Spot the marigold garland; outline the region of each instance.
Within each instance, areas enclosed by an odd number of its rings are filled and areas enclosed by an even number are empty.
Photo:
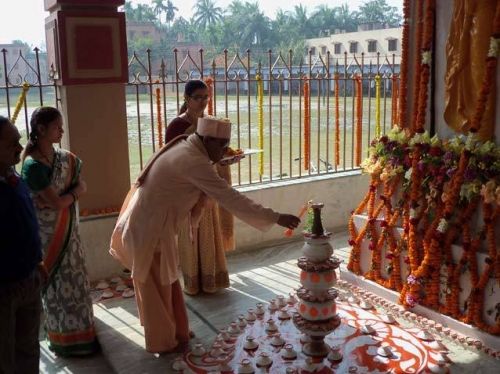
[[[309,80],[305,77],[303,90],[304,98],[304,157],[304,169],[309,171],[310,161],[310,141],[311,137],[310,133],[311,129],[310,128],[311,124],[310,123],[311,119],[310,110],[310,93]]]
[[[496,335],[500,334],[500,321],[493,325],[487,325],[483,320],[484,295],[487,284],[494,272],[495,265],[494,260],[498,255],[496,250],[495,235],[495,226],[496,220],[500,211],[500,205],[495,210],[492,204],[484,202],[483,207],[483,217],[484,225],[483,229],[474,240],[468,253],[469,268],[471,277],[472,289],[471,293],[467,301],[467,313],[463,319],[465,323],[474,323],[475,325],[488,332]],[[476,254],[483,237],[485,237],[487,243],[488,255],[486,262],[485,268],[480,276],[477,271],[477,259]]]
[[[490,94],[491,90],[495,83],[496,77],[496,69],[500,46],[500,2],[497,2],[493,26],[492,36],[490,38],[490,46],[486,60],[486,66],[485,73],[474,113],[471,122],[470,132],[477,132],[481,126],[481,122]]]
[[[416,119],[414,127],[414,132],[422,132],[424,131],[427,107],[428,95],[428,88],[430,80],[431,62],[432,58],[431,49],[434,31],[435,0],[426,0],[426,9],[425,14],[422,47],[421,60],[419,76],[420,77],[419,82],[420,87],[418,91],[418,101],[416,115]]]
[[[158,143],[160,149],[163,145],[163,128],[162,115],[161,96],[161,92],[160,88],[156,88],[156,99],[157,119]]]
[[[395,123],[400,125],[401,128],[407,128],[407,108],[408,104],[407,100],[408,92],[408,75],[409,45],[410,11],[410,0],[403,0],[403,15],[402,38],[402,52],[400,70],[400,88],[397,96],[399,99],[399,116],[398,114],[399,121]]]
[[[257,85],[257,94],[258,116],[258,130],[259,136],[258,141],[259,149],[262,150],[264,149],[264,123],[263,102],[264,92],[263,85],[263,81],[260,73],[256,75]],[[259,174],[262,176],[264,173],[264,156],[262,151],[259,155]]]
[[[422,79],[415,88],[418,92],[412,124],[413,138],[409,141],[408,153],[398,132],[388,139],[385,135],[371,144],[370,153],[376,152],[363,167],[372,177],[367,195],[353,213],[358,214],[367,209],[367,221],[358,233],[352,216],[349,225],[351,252],[348,269],[360,275],[362,270],[359,264],[362,240],[367,240],[372,257],[371,267],[365,275],[385,287],[398,290],[397,280],[405,284],[400,291],[400,300],[407,308],[422,304],[470,324],[474,325],[491,334],[500,335],[500,322],[490,325],[483,321],[485,290],[492,277],[500,285],[500,255],[496,248],[495,227],[500,210],[500,171],[499,167],[500,149],[491,142],[479,144],[474,133],[480,129],[481,116],[491,91],[500,46],[498,36],[500,32],[500,3],[496,9],[494,29],[486,62],[488,66],[468,137],[465,142],[458,137],[442,145],[427,135],[424,130],[427,107],[431,57],[431,48],[434,26],[435,0],[426,0],[425,5],[425,14],[423,26],[417,36],[421,38],[419,61],[422,70],[416,74]],[[402,196],[394,210],[391,204],[395,197],[390,191],[387,176],[394,175],[394,169],[404,155],[406,168],[411,167],[402,186]],[[472,289],[463,310],[460,309],[460,278],[465,269],[469,269]],[[410,273],[405,282],[395,278],[394,271],[402,273],[397,267],[404,242],[408,242],[408,255],[405,261],[409,266]],[[471,234],[471,221],[481,201],[483,208],[483,227],[476,235]],[[488,253],[484,270],[480,273],[476,254],[485,240]],[[391,233],[391,225],[402,215],[403,236],[398,243]],[[460,237],[464,251],[458,265],[453,262],[452,246]],[[379,181],[384,181],[383,193],[379,197],[384,207],[384,219],[378,218],[380,205],[376,208],[376,192]],[[402,79],[400,87],[399,122],[404,123],[405,102],[403,90],[406,82]],[[382,258],[384,250],[388,265],[389,279],[384,279],[381,274]],[[381,223],[380,235],[372,230],[377,218]],[[409,1],[404,1],[405,14],[409,14]],[[446,277],[445,290],[441,286],[442,276]],[[405,67],[403,62],[401,68],[403,76]],[[478,198],[480,188],[483,199]],[[485,184],[485,178],[492,178]]]
[[[335,147],[334,145],[335,153],[335,162],[337,166],[340,165],[340,116],[339,93],[339,75],[337,72],[334,76],[335,90],[335,138],[334,136],[335,142]]]
[[[362,156],[362,116],[363,118],[362,105],[363,96],[362,89],[362,80],[360,75],[356,75],[355,79],[356,95],[356,117],[355,140],[355,165],[360,167]]]
[[[360,274],[359,258],[360,252],[360,246],[366,232],[368,224],[366,224],[358,234],[354,222],[354,216],[363,212],[368,205],[372,206],[368,210],[369,212],[373,212],[373,205],[375,200],[377,188],[379,181],[375,175],[372,176],[369,189],[362,201],[353,212],[349,221],[348,226],[350,236],[349,245],[352,247],[347,267],[351,271],[357,274]]]
[[[21,91],[19,96],[13,113],[11,117],[10,122],[14,125],[16,121],[22,107],[25,101],[28,90],[29,92],[30,85],[26,82],[24,82],[21,87]]]
[[[411,307],[419,303],[466,322],[471,323],[493,334],[500,334],[500,326],[495,325],[489,326],[482,321],[484,298],[478,290],[483,290],[491,277],[496,275],[496,265],[500,256],[496,252],[494,226],[496,216],[485,210],[484,227],[479,235],[469,239],[469,223],[477,209],[479,190],[469,195],[470,178],[475,174],[484,181],[485,176],[491,175],[493,179],[481,188],[485,204],[500,204],[499,170],[500,149],[492,143],[480,145],[472,136],[465,142],[458,137],[443,144],[436,139],[432,139],[426,134],[416,134],[407,146],[398,131],[391,130],[388,136],[384,136],[371,143],[369,163],[363,162],[363,169],[371,174],[370,188],[363,200],[353,213],[349,222],[350,244],[352,248],[347,269],[357,274],[362,274],[385,287],[400,291],[402,304]],[[465,313],[460,312],[458,303],[460,291],[459,281],[464,265],[477,273],[471,280],[476,290],[469,296]],[[405,176],[408,186],[403,183],[400,200],[394,194],[401,184],[390,185],[402,174],[390,171],[402,160],[411,155],[404,167],[413,170]],[[479,274],[475,256],[483,237],[487,240],[489,268]],[[411,271],[405,282],[401,279],[400,257],[407,241],[410,247],[416,239],[417,252],[409,251],[407,262]],[[451,246],[464,231],[466,235],[463,239],[465,252],[459,264],[454,266]],[[361,247],[365,239],[372,257],[370,269],[360,269]],[[401,216],[404,230],[401,240],[397,241],[393,231]],[[354,223],[354,215],[366,212],[366,223],[358,228]],[[382,276],[384,257],[388,275],[387,279]],[[383,192],[377,197],[377,188],[383,181]],[[445,290],[441,286],[441,276],[446,276]],[[379,232],[373,230],[379,222],[381,228]],[[393,201],[398,201],[397,207],[392,207]],[[378,218],[383,209],[383,218]],[[391,157],[386,160],[379,157]],[[441,298],[441,292],[447,293]]]
[[[214,112],[213,92],[214,88],[213,87],[213,78],[209,76],[205,80],[205,82],[207,86],[209,97],[208,99],[207,110],[208,115],[213,116]]]
[[[414,79],[413,96],[412,94],[413,102],[413,113],[411,121],[411,129],[412,133],[416,133],[417,123],[417,118],[419,113],[418,102],[419,104],[420,91],[421,87],[420,83],[421,79],[421,57],[422,41],[424,34],[424,30],[423,26],[424,18],[423,14],[424,4],[424,0],[419,0],[416,5],[417,9],[416,20],[415,50],[414,72]]]

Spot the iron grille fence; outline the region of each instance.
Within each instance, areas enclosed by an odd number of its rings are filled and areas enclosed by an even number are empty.
[[[27,139],[29,132],[29,119],[33,110],[40,106],[47,105],[59,107],[59,97],[57,87],[54,81],[55,69],[47,67],[46,53],[41,52],[39,48],[35,48],[31,51],[26,49],[13,47],[14,48],[2,48],[0,51],[2,60],[0,64],[0,114],[10,118],[15,107],[24,82],[28,83],[30,87],[21,109],[16,125],[25,139]]]
[[[194,53],[175,49],[166,55],[151,50],[131,54],[129,62],[129,80],[126,84],[127,126],[129,138],[130,173],[133,181],[151,155],[159,146],[167,125],[176,116],[183,101],[184,84],[190,79],[213,79],[213,115],[229,118],[233,124],[232,147],[250,149],[259,147],[257,84],[257,73],[261,76],[263,84],[263,171],[261,175],[259,155],[253,155],[232,166],[233,184],[246,185],[358,169],[355,154],[357,138],[354,130],[360,112],[362,116],[362,132],[361,145],[364,157],[375,131],[378,102],[381,132],[385,133],[396,121],[397,89],[399,85],[399,56],[363,55],[350,55],[346,53],[340,58],[334,58],[328,53],[324,56],[310,53],[297,64],[292,64],[295,59],[291,51],[284,53],[270,51],[229,55],[227,50],[215,58],[207,59],[203,50]],[[10,117],[24,81],[31,85],[16,124],[26,139],[29,132],[29,118],[33,110],[40,105],[59,106],[59,93],[53,78],[56,73],[53,68],[47,67],[45,55],[36,47],[32,53],[2,49],[2,62],[0,66],[0,114]],[[307,79],[310,89],[310,139],[308,168],[304,163],[304,85]],[[362,96],[356,97],[356,85],[361,80]],[[380,84],[377,97],[377,79]]]
[[[232,55],[226,50],[217,58],[207,59],[203,50],[193,53],[174,49],[173,53],[162,57],[154,51],[148,50],[143,54],[133,53],[129,62],[129,79],[127,90],[127,106],[131,169],[132,176],[136,175],[147,159],[160,144],[159,137],[164,136],[166,124],[176,116],[183,101],[184,84],[190,79],[211,79],[213,88],[213,114],[231,119],[233,126],[232,147],[246,149],[258,148],[259,142],[257,83],[256,75],[262,76],[264,92],[264,130],[263,147],[264,167],[261,175],[259,155],[253,155],[232,166],[233,184],[242,185],[352,170],[358,168],[354,153],[356,138],[353,130],[355,126],[357,105],[355,85],[360,79],[362,87],[362,96],[360,102],[362,117],[362,135],[361,144],[364,158],[375,132],[377,105],[379,101],[380,126],[383,134],[398,120],[392,104],[398,104],[393,90],[399,86],[399,55],[383,56],[376,54],[371,57],[344,54],[342,58],[332,58],[329,52],[324,56],[310,53],[297,65],[293,65],[294,57],[291,51],[284,53],[270,51],[253,54],[249,51]],[[307,78],[310,88],[310,165],[304,165],[304,83]],[[376,94],[377,78],[380,82],[379,99]],[[339,122],[338,143],[336,129],[337,118]]]

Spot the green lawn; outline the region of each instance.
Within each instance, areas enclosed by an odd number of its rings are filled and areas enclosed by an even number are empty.
[[[270,103],[267,95],[264,99],[264,172],[262,179],[266,180],[300,176],[314,171],[304,171],[303,162],[298,161],[299,156],[303,156],[303,103],[299,97],[283,96],[281,103],[277,95],[272,97]],[[334,126],[335,122],[334,97],[327,98],[312,96],[311,101],[311,161],[316,168],[319,163],[321,172],[326,172],[326,164],[320,160],[329,162],[334,169],[340,170],[353,168],[353,150],[354,140],[352,136],[354,106],[352,97],[340,97],[340,165],[334,165]],[[149,94],[141,94],[137,97],[133,94],[127,94],[127,129],[129,137],[130,174],[133,181],[141,169],[141,151],[143,166],[153,153],[152,141],[152,124],[157,138],[156,119],[156,107],[154,99],[152,107]],[[217,116],[227,116],[233,122],[233,133],[232,146],[244,149],[258,147],[257,102],[255,96],[228,96],[218,95],[216,104]],[[259,155],[253,155],[232,167],[233,183],[243,184],[260,181],[259,168]],[[375,99],[364,97],[363,102],[363,149],[367,149],[369,139],[373,138],[375,130]],[[26,137],[26,120],[40,103],[38,91],[32,89],[27,98],[28,110],[21,113],[17,124],[24,138]],[[166,116],[162,113],[163,121],[167,123],[175,117],[177,112],[177,101],[172,92],[166,96]],[[382,132],[390,127],[391,117],[391,100],[389,96],[386,101],[382,100],[381,115]],[[46,88],[44,92],[44,105],[55,105],[54,89]],[[0,115],[7,115],[5,95],[0,97]],[[13,111],[16,94],[12,90],[10,106]],[[139,117],[141,125],[138,130]]]
[[[284,97],[280,106],[279,97],[273,97],[271,115],[269,111],[269,101],[265,99],[264,110],[264,172],[263,179],[286,177],[308,174],[296,159],[303,155],[301,142],[303,130],[303,111],[297,97],[292,98],[291,103],[288,97]],[[233,122],[233,133],[232,146],[244,149],[251,148],[258,148],[258,133],[256,100],[252,96],[249,107],[246,96],[238,105],[236,97],[232,96],[227,99],[227,113],[225,100],[217,101],[218,116],[227,116]],[[334,125],[335,124],[333,98],[330,98],[329,116],[327,116],[327,105],[323,98],[312,98],[311,103],[311,161],[316,167],[319,159],[334,164]],[[353,168],[353,140],[352,136],[353,120],[352,114],[354,110],[352,98],[340,98],[340,161],[337,170],[349,169]],[[254,155],[233,166],[233,182],[243,184],[260,181],[259,170],[259,155]],[[129,113],[128,119],[129,133],[129,149],[132,180],[136,177],[140,169],[139,145],[137,124],[138,120],[136,113]],[[369,139],[373,138],[375,131],[375,100],[365,98],[363,104],[363,149],[367,149]],[[141,139],[144,164],[152,153],[150,109],[145,112],[141,110]],[[381,107],[381,123],[382,131],[390,127],[391,102],[388,98],[385,109]],[[175,101],[171,101],[172,109],[167,102],[167,121],[175,116]],[[326,171],[326,165],[320,161],[320,172]],[[153,123],[156,137],[156,124]],[[148,105],[147,100],[140,102]]]

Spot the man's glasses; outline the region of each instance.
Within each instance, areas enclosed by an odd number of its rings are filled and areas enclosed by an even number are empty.
[[[189,97],[193,98],[192,99],[199,102],[200,101],[205,101],[209,99],[209,95],[194,95]]]

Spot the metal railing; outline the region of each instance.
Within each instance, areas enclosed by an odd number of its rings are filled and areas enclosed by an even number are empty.
[[[41,52],[38,48],[28,51],[20,47],[0,50],[0,58],[2,59],[0,63],[0,115],[6,116],[10,118],[15,107],[24,82],[28,83],[30,87],[24,102],[16,124],[24,139],[27,139],[29,134],[29,119],[33,110],[40,106],[47,105],[59,107],[59,94],[53,78],[55,73],[53,68],[47,69],[46,58],[46,54]]]
[[[373,58],[345,54],[339,59],[333,59],[329,53],[325,56],[313,56],[310,52],[305,61],[297,65],[292,64],[294,57],[291,51],[285,54],[270,51],[253,55],[249,50],[242,54],[231,55],[226,51],[216,58],[207,61],[202,49],[194,55],[188,52],[183,54],[174,49],[173,53],[163,57],[148,49],[144,54],[133,53],[129,62],[129,79],[127,90],[127,105],[131,172],[132,178],[136,175],[159,145],[158,136],[164,136],[167,123],[176,117],[183,100],[183,88],[186,80],[211,78],[213,87],[213,115],[229,118],[233,125],[232,146],[243,149],[256,148],[259,143],[258,134],[257,73],[262,77],[264,88],[264,172],[260,174],[259,155],[253,155],[232,166],[233,183],[238,186],[356,169],[354,131],[356,116],[355,82],[361,78],[363,96],[361,101],[363,134],[362,145],[364,158],[374,133],[376,107],[375,88],[375,76],[380,75],[380,121],[383,134],[395,122],[392,97],[393,86],[399,85],[399,55],[383,56],[378,54]],[[311,116],[310,165],[306,169],[303,162],[304,152],[303,131],[304,127],[303,90],[306,77],[310,86],[310,112]],[[340,142],[336,143],[336,115],[338,115]],[[338,93],[335,92],[335,79],[338,85]],[[157,123],[159,107],[161,122]]]
[[[363,96],[361,102],[362,118],[362,147],[364,157],[375,130],[375,76],[380,75],[380,119],[382,133],[394,124],[393,97],[393,86],[399,85],[399,56],[377,56],[373,58],[345,54],[341,59],[333,59],[330,54],[314,56],[310,53],[298,64],[293,64],[294,57],[291,51],[285,54],[270,51],[230,55],[226,50],[215,59],[207,59],[202,49],[194,54],[175,51],[163,56],[147,49],[144,54],[133,53],[129,62],[129,80],[126,85],[127,123],[129,138],[130,172],[132,181],[159,145],[159,138],[164,136],[167,124],[176,117],[183,100],[184,85],[187,80],[212,78],[213,84],[213,115],[230,118],[233,124],[232,146],[236,148],[258,148],[259,141],[257,91],[257,73],[262,77],[264,92],[264,106],[263,173],[260,174],[259,155],[250,156],[231,167],[234,185],[243,185],[358,169],[355,159],[355,139],[356,104],[355,89],[356,79],[361,79]],[[16,125],[27,140],[31,112],[40,105],[59,106],[58,90],[53,80],[54,70],[47,67],[43,54],[36,47],[28,58],[22,51],[1,50],[0,79],[0,115],[10,116],[25,80],[31,86]],[[304,101],[303,92],[306,77],[310,87],[310,162],[307,169],[304,164]],[[336,141],[336,118],[339,122],[339,142]],[[159,116],[161,128],[157,128]]]

